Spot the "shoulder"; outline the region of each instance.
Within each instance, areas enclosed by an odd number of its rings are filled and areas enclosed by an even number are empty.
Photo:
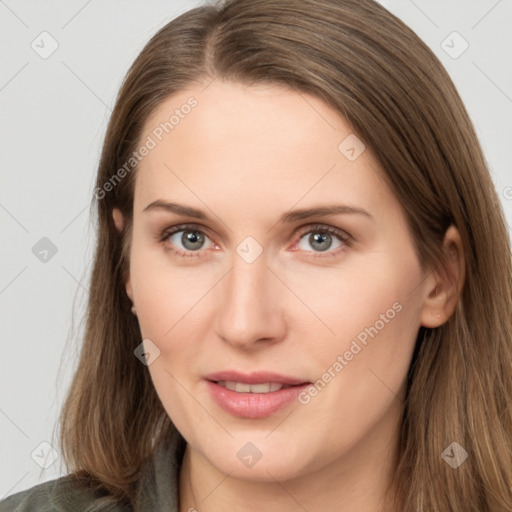
[[[0,512],[65,512],[72,511],[77,512],[96,511],[125,512],[127,509],[115,504],[109,503],[102,499],[102,494],[82,484],[68,475],[36,485],[28,489],[9,496],[0,501]]]
[[[172,512],[178,512],[178,488],[180,464],[186,447],[186,440],[175,430],[163,438],[161,443],[156,447],[153,455],[146,460],[137,483],[137,490],[133,506],[119,504],[105,491],[88,485],[89,479],[71,474],[39,484],[28,489],[9,496],[0,501],[0,512],[131,512],[135,510],[139,512],[153,512],[161,510]]]

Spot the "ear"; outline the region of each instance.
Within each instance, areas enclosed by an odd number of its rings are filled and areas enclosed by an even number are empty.
[[[444,323],[450,318],[454,311],[460,298],[465,278],[465,261],[462,241],[458,230],[454,225],[450,225],[445,234],[443,242],[443,250],[445,257],[448,273],[442,268],[434,269],[427,279],[425,288],[425,296],[421,314],[421,325],[428,328],[433,328],[438,327]]]
[[[112,211],[113,220],[117,230],[122,233],[124,226],[124,216],[120,209],[114,208]],[[125,283],[126,291],[128,296],[133,303],[133,291],[131,286],[131,282],[129,273],[128,271],[128,275],[125,279]]]
[[[115,207],[112,211],[113,219],[116,227],[118,231],[122,232],[124,225],[124,217],[120,209],[116,208]]]

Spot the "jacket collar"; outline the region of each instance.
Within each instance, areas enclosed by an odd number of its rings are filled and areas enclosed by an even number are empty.
[[[154,454],[144,466],[139,479],[135,510],[137,512],[152,512],[156,511],[179,512],[178,502],[179,494],[179,474],[182,460],[186,445],[184,438],[175,430],[172,434],[162,440],[155,450]]]

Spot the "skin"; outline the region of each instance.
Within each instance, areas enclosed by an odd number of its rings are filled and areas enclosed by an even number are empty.
[[[403,405],[405,379],[419,326],[435,327],[444,323],[453,313],[463,283],[464,263],[459,233],[453,225],[446,233],[444,249],[449,257],[450,275],[420,267],[400,204],[379,176],[380,167],[368,148],[351,162],[337,148],[352,131],[341,116],[318,98],[276,85],[245,86],[216,79],[211,85],[196,84],[166,99],[147,121],[143,139],[192,95],[199,103],[140,163],[136,177],[131,261],[125,287],[135,306],[143,338],[152,340],[161,353],[148,368],[164,408],[188,443],[180,474],[180,512],[195,508],[201,511],[378,511],[390,476],[391,460]],[[246,373],[265,369],[315,383],[347,351],[358,334],[381,318],[397,302],[402,308],[307,405],[296,402],[264,419],[239,418],[221,409],[211,398],[203,378],[209,372],[232,369]],[[356,214],[317,216],[284,224],[277,221],[288,210],[343,203],[365,209],[372,217]],[[209,219],[199,220],[171,212],[142,210],[157,198],[203,209]],[[159,243],[158,236],[166,228],[192,222],[205,234],[204,244],[182,244],[183,231]],[[327,250],[310,238],[315,224],[334,227],[353,237],[350,245],[324,232]],[[248,235],[254,238],[264,251],[249,264],[235,250]],[[263,455],[250,469],[237,458],[237,452],[250,441]],[[118,229],[122,231],[125,220],[119,210],[112,212]],[[172,248],[187,252],[189,257],[178,256]]]

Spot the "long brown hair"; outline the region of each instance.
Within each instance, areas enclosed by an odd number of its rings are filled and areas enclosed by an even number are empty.
[[[512,511],[512,270],[510,246],[504,215],[471,120],[447,72],[428,46],[398,18],[372,0],[229,0],[218,6],[208,4],[188,11],[164,26],[147,44],[129,70],[120,91],[106,133],[92,205],[97,213],[97,240],[83,344],[77,369],[60,417],[61,451],[70,473],[83,476],[118,501],[131,502],[142,465],[164,437],[178,435],[156,394],[147,369],[132,353],[141,342],[141,334],[123,283],[129,261],[135,168],[113,179],[140,144],[142,129],[150,114],[170,95],[194,83],[207,83],[215,78],[248,84],[279,84],[318,96],[341,114],[382,165],[384,177],[403,207],[421,265],[439,269],[444,263],[441,241],[447,228],[453,223],[461,235],[466,265],[465,283],[455,312],[446,323],[437,329],[420,328],[410,369],[392,489],[393,510],[428,512]],[[468,453],[467,459],[455,470],[440,455],[454,441]],[[116,206],[128,220],[122,235],[117,231],[111,215]]]

